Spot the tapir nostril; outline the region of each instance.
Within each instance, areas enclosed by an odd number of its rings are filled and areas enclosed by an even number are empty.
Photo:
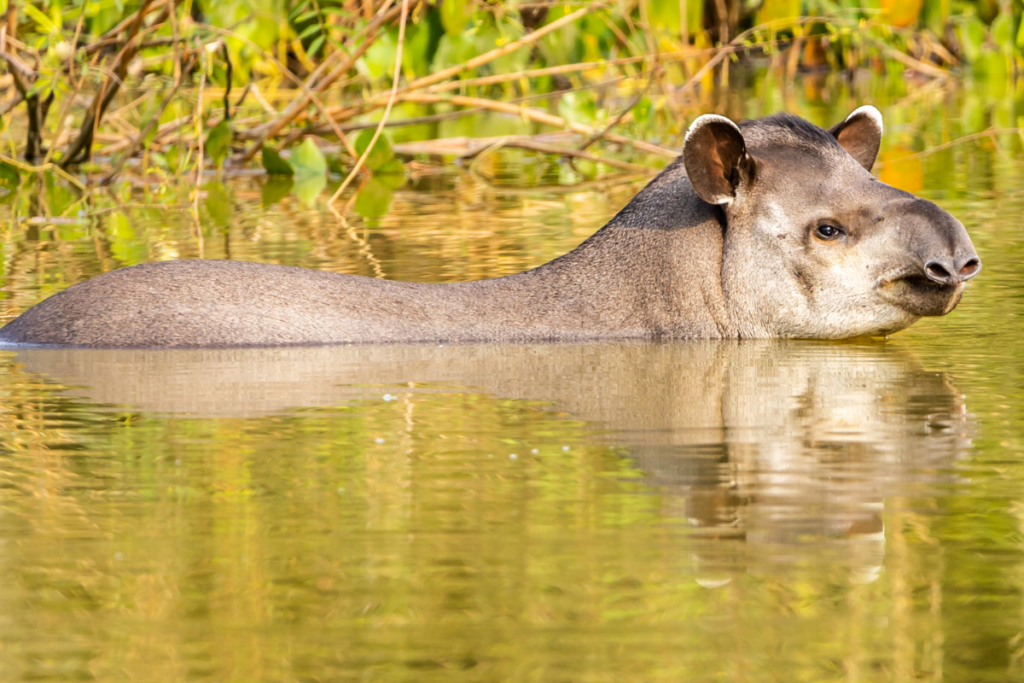
[[[965,281],[975,276],[980,270],[981,265],[979,259],[971,257],[960,268],[958,272],[961,280]]]
[[[925,265],[925,272],[928,278],[936,282],[944,284],[950,284],[955,280],[950,267],[937,260],[930,260]]]

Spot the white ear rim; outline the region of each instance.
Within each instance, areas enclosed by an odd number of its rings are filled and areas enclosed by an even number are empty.
[[[738,133],[740,130],[736,123],[726,117],[713,114],[706,114],[698,117],[691,125],[688,130],[684,139],[684,147],[694,133],[711,123],[723,123],[733,127]]]
[[[866,116],[874,122],[878,129],[880,134],[884,131],[882,115],[878,109],[871,105],[864,105],[851,112],[849,116],[844,120],[844,124],[859,116]]]

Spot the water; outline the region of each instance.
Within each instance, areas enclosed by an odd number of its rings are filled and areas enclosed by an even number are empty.
[[[1024,156],[1019,138],[1005,133],[881,167],[883,178],[937,200],[966,224],[985,266],[956,311],[883,341],[376,347],[170,351],[28,350],[0,356],[0,680],[284,681],[623,681],[1024,680],[1024,272]],[[428,169],[396,194],[387,217],[346,221],[293,198],[263,208],[261,179],[229,181],[227,207],[205,204],[200,228],[184,212],[132,206],[180,201],[152,186],[116,196],[126,207],[75,223],[23,221],[25,216],[78,212],[73,197],[41,192],[4,206],[4,311],[7,317],[70,284],[112,268],[147,260],[198,256],[260,260],[411,280],[459,280],[520,271],[568,251],[603,224],[640,186],[635,180],[582,179],[566,168],[514,152],[488,161],[486,176]],[[837,80],[807,80],[794,92],[758,82],[715,106],[738,117],[784,107],[828,124],[865,100],[880,104],[888,124],[883,159],[889,160],[989,128],[1012,126],[1024,110],[1021,92],[882,84],[868,99]]]

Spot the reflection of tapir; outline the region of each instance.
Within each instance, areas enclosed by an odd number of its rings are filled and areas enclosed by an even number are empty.
[[[805,536],[879,538],[879,507],[886,493],[911,484],[927,472],[947,469],[967,447],[967,416],[963,400],[943,375],[924,371],[905,353],[887,344],[839,345],[808,342],[753,341],[489,346],[401,345],[175,350],[22,349],[14,357],[27,371],[44,374],[92,401],[166,414],[205,416],[253,416],[298,407],[333,405],[359,399],[380,400],[384,393],[423,392],[440,385],[509,398],[549,401],[555,408],[608,429],[608,438],[627,449],[651,483],[679,492],[665,501],[685,501],[675,513],[715,536],[788,543]]]
[[[639,193],[610,223],[569,254],[528,272],[478,282],[435,284],[396,282],[271,265],[223,261],[182,261],[143,265],[107,273],[70,288],[38,304],[0,330],[0,342],[108,347],[196,347],[416,341],[497,341],[701,338],[841,338],[885,334],[906,328],[922,316],[946,314],[958,304],[966,282],[980,270],[980,261],[962,224],[935,204],[880,183],[870,173],[882,135],[881,117],[874,107],[862,107],[828,132],[793,116],[777,115],[738,126],[720,116],[702,116],[689,128],[682,156]]]

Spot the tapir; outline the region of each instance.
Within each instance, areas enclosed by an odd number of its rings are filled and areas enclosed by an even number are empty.
[[[904,329],[922,317],[948,314],[959,303],[967,281],[978,273],[982,264],[962,223],[933,203],[882,183],[871,174],[884,130],[878,109],[864,105],[827,131],[785,112],[738,124],[720,115],[700,115],[688,129],[681,154],[629,202],[611,221],[570,253],[531,270],[506,277],[459,283],[409,283],[258,263],[212,260],[184,260],[138,265],[97,276],[46,299],[0,329],[1,343],[98,347],[216,347],[405,342],[504,342],[645,339],[845,338],[886,335]]]

